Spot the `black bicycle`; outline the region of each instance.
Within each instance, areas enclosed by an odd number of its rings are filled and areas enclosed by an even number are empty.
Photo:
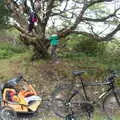
[[[87,82],[83,79],[82,75],[87,71],[76,71],[72,72],[75,77],[78,76],[79,76],[80,83],[77,83],[77,85],[75,80],[71,83],[73,84],[63,84],[56,87],[52,95],[53,99],[52,101],[53,103],[53,109],[54,113],[60,117],[65,118],[71,114],[74,119],[72,120],[75,120],[76,117],[80,118],[80,120],[85,119],[89,120],[93,118],[94,109],[94,105],[98,105],[99,102],[109,119],[109,120],[113,120],[112,119],[114,115],[116,117],[120,115],[120,89],[117,89],[117,87],[115,83],[115,79],[117,76],[117,75],[114,71],[110,71],[110,73],[107,77],[103,82]],[[87,86],[105,86],[106,89],[99,95],[95,101],[92,101],[90,100],[88,95]],[[67,120],[71,120],[73,119],[69,119]],[[92,97],[92,92],[91,95]]]

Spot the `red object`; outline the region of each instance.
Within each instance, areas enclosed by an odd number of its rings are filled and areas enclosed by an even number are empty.
[[[32,18],[32,22],[37,22],[37,18]]]
[[[10,101],[13,101],[13,99],[12,99],[15,94],[17,93],[13,91],[9,91],[10,99]]]
[[[15,92],[11,91],[10,92],[10,96],[16,95],[15,94]]]

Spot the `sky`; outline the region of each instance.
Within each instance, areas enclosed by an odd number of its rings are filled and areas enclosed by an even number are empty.
[[[109,8],[110,11],[113,11],[115,9],[120,8],[120,0],[115,0],[113,1],[108,3],[107,1],[105,4],[107,8]],[[116,38],[120,38],[120,30],[115,36]],[[118,13],[119,14],[118,17],[120,18],[120,9]],[[120,21],[120,19],[118,20]]]

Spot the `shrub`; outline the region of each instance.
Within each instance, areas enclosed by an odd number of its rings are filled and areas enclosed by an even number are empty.
[[[9,54],[8,51],[5,49],[0,49],[0,59],[7,58],[11,56],[12,56],[13,53],[9,51]]]
[[[105,52],[106,47],[106,43],[104,42],[97,42],[99,41],[92,39],[87,39],[89,38],[85,39],[87,38],[80,40],[79,41],[79,42],[74,48],[75,51],[78,52],[83,52],[87,54],[88,55],[94,55],[92,56],[97,55],[103,54],[104,50]]]
[[[12,46],[14,45],[3,43],[5,44],[0,44],[0,59],[8,58],[14,55],[15,54],[17,54],[25,52],[25,47],[23,46],[18,46],[20,45],[16,46]]]

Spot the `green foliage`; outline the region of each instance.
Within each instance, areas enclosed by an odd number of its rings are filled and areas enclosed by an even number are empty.
[[[84,52],[86,54],[91,56],[92,55],[93,56],[101,54],[103,54],[104,50],[105,52],[106,47],[106,43],[104,42],[98,42],[97,40],[91,39],[85,36],[79,36],[75,35],[77,36],[72,36],[68,39],[70,39],[67,44],[68,44],[68,46],[69,50],[77,52]]]
[[[75,60],[79,59],[77,60],[79,60],[87,56],[85,54],[81,52],[82,53],[74,52],[65,52],[63,53],[59,53],[59,57],[67,58]]]
[[[81,36],[72,35],[63,40],[61,44],[66,46],[61,51],[59,51],[59,55],[60,57],[72,60],[79,61],[80,65],[85,66],[100,66],[107,69],[108,68],[118,70],[120,70],[120,51],[120,40],[113,40],[110,42],[98,42],[94,40],[88,39],[87,37]]]
[[[7,58],[11,56],[12,54],[12,52],[10,51],[5,50],[7,49],[0,49],[0,59]]]
[[[10,14],[10,12],[6,9],[3,1],[1,1],[0,4],[0,29],[4,29],[4,28],[8,27],[8,23]]]
[[[10,44],[0,44],[0,59],[3,59],[11,57],[16,54],[22,53],[25,52],[25,48],[22,46],[14,46]]]
[[[87,54],[95,54],[97,51],[98,45],[97,41],[94,40],[84,39],[78,42],[80,43],[76,45],[75,48],[76,51],[78,52],[82,51],[80,52],[85,52]]]
[[[119,40],[117,41],[112,40],[114,41],[109,42],[106,48],[106,50],[103,55],[99,55],[98,57],[99,61],[103,62],[102,63],[107,65],[109,67],[107,68],[117,69],[115,70],[120,70],[120,51],[119,53],[120,49],[120,41]]]

